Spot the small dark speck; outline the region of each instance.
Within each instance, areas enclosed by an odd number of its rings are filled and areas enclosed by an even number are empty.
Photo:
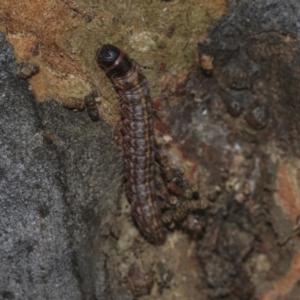
[[[85,19],[86,23],[90,23],[94,18],[95,15],[91,13],[87,13],[85,16]]]
[[[32,252],[34,248],[33,247],[32,245],[28,245],[30,246],[26,247],[26,250],[28,254]]]
[[[44,218],[48,216],[50,212],[49,208],[47,206],[43,205],[44,206],[40,206],[38,210],[39,214],[41,217],[42,218]]]
[[[192,195],[192,199],[197,200],[201,199],[200,198],[199,192],[195,191],[193,191]]]
[[[0,294],[2,294],[3,299],[10,299],[8,300],[12,299],[15,299],[15,297],[13,293],[8,291],[4,291]]]

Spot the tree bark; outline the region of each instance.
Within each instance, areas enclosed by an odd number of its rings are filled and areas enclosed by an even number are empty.
[[[12,48],[0,34],[0,112],[1,116],[0,161],[0,230],[1,234],[0,255],[0,299],[132,299],[138,297],[142,299],[260,299],[299,299],[300,289],[299,281],[300,249],[298,232],[300,211],[300,102],[299,97],[300,63],[299,38],[300,4],[296,1],[241,0],[228,2],[227,12],[214,26],[207,37],[198,44],[199,63],[193,65],[184,83],[180,78],[164,83],[162,107],[169,108],[156,124],[165,131],[158,137],[162,144],[162,150],[184,174],[185,180],[203,196],[210,200],[210,207],[204,211],[191,213],[187,218],[168,229],[168,239],[163,246],[151,245],[142,238],[130,216],[130,208],[123,191],[122,153],[113,143],[113,129],[102,120],[92,123],[84,111],[75,112],[65,109],[55,101],[37,102],[27,82],[18,75]]]

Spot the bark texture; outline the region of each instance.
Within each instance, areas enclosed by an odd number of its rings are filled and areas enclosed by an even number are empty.
[[[300,99],[300,52],[299,43],[300,1],[239,0],[229,1],[226,15],[215,24],[210,33],[198,46],[199,64],[193,65],[187,80],[165,84],[163,92],[165,112],[160,124],[171,141],[163,146],[170,157],[177,152],[177,163],[185,172],[184,177],[211,201],[210,209],[199,213],[194,213],[170,230],[166,244],[157,248],[143,240],[130,218],[130,210],[122,191],[122,163],[120,150],[114,145],[112,129],[103,121],[92,123],[86,113],[67,110],[54,101],[37,103],[26,81],[19,76],[11,47],[5,40],[4,35],[0,35],[0,221],[0,299],[132,299],[137,296],[143,299],[181,299],[273,299],[300,299],[300,247],[298,234],[300,210]],[[189,235],[180,233],[175,227],[182,227]]]

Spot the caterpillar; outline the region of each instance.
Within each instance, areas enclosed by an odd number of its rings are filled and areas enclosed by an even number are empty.
[[[140,231],[147,240],[155,244],[160,244],[164,242],[165,238],[165,232],[157,201],[155,177],[155,148],[153,118],[153,105],[147,80],[141,71],[139,65],[124,52],[115,46],[110,44],[105,44],[97,51],[96,60],[99,66],[103,69],[110,80],[119,96],[122,121],[122,141],[124,172],[126,181],[125,188],[126,194],[130,202],[132,215]]]

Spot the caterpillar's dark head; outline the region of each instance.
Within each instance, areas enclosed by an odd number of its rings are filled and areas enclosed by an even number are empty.
[[[121,77],[125,76],[128,71],[132,68],[132,63],[127,55],[121,50],[115,46],[110,44],[104,44],[97,52],[96,59],[99,66],[106,71],[107,76],[111,78],[117,77]]]

